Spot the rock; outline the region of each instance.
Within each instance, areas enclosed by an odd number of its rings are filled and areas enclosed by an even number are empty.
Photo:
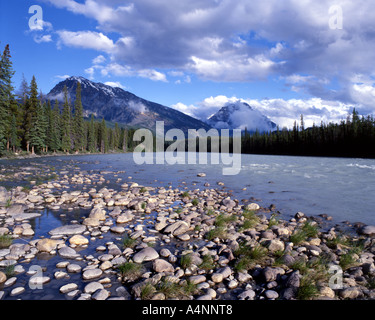
[[[88,244],[89,242],[89,240],[85,237],[81,235],[73,235],[69,240],[69,242],[70,244],[79,246]]]
[[[360,288],[358,287],[350,287],[343,289],[339,292],[339,296],[343,299],[356,299],[362,296],[363,294]]]
[[[92,296],[92,299],[95,300],[106,300],[109,296],[109,292],[107,290],[103,289],[101,289],[97,290]]]
[[[280,259],[280,262],[284,264],[289,267],[290,266],[295,262],[295,260],[291,255],[287,254],[283,255]]]
[[[305,214],[301,212],[297,212],[294,217],[296,219],[300,219],[304,217],[305,215]]]
[[[91,227],[98,227],[100,224],[100,220],[95,218],[85,218],[83,222],[82,223],[83,225]]]
[[[29,285],[30,287],[34,286],[34,288],[37,287],[41,286],[51,281],[50,277],[44,276],[32,276],[29,281]]]
[[[31,228],[26,228],[28,229],[23,229],[22,236],[29,237],[34,235],[35,233],[33,229]]]
[[[250,289],[247,290],[243,292],[239,295],[236,297],[240,300],[254,300],[254,299],[256,296],[256,294],[254,290]]]
[[[153,261],[153,267],[154,271],[159,272],[157,273],[166,272],[172,273],[174,272],[174,268],[172,264],[167,261],[163,259],[157,259]]]
[[[41,202],[43,201],[43,197],[42,196],[34,195],[28,195],[27,198],[28,201],[32,203],[36,203]]]
[[[96,207],[92,209],[89,215],[89,218],[96,219],[100,221],[105,221],[106,219],[106,211],[99,207]]]
[[[17,279],[17,277],[12,277],[10,278],[4,283],[4,287],[8,287],[12,286],[16,283]],[[1,284],[1,280],[0,282]]]
[[[145,261],[151,261],[159,258],[159,255],[156,250],[151,247],[146,247],[139,252],[134,255],[133,257],[133,261],[136,263],[141,263]]]
[[[165,228],[164,233],[170,233],[176,236],[186,233],[189,229],[189,224],[184,221],[178,221],[170,225]]]
[[[61,287],[60,287],[59,291],[64,294],[72,291],[77,289],[78,287],[79,286],[75,283],[70,283],[65,285]]]
[[[84,291],[86,293],[92,294],[96,292],[98,290],[104,289],[104,287],[101,283],[97,282],[91,282],[85,286]]]
[[[165,248],[164,248],[160,250],[160,255],[163,257],[168,258],[171,254],[170,250]]]
[[[9,216],[20,215],[18,214],[23,214],[25,210],[28,207],[26,207],[22,205],[12,205],[11,207],[7,209],[7,213]]]
[[[277,280],[278,275],[282,275],[285,274],[285,270],[279,267],[274,268],[270,267],[265,267],[267,268],[263,269],[263,275],[265,279],[266,282],[275,281]]]
[[[189,279],[189,281],[193,284],[197,284],[202,283],[206,281],[206,277],[203,275],[198,275],[194,276],[191,276]]]
[[[122,253],[119,247],[115,244],[111,244],[108,248],[108,254],[115,256],[117,255],[121,255]]]
[[[297,269],[297,271],[292,272],[287,281],[286,284],[287,287],[293,287],[298,288],[300,285],[300,273]]]
[[[220,283],[222,282],[224,278],[222,274],[220,273],[215,273],[211,275],[211,280],[216,283]]]
[[[327,297],[332,299],[335,298],[335,293],[330,287],[324,286],[319,289],[319,293],[321,297]]]
[[[246,209],[252,211],[261,209],[260,208],[260,206],[258,204],[254,203],[251,203],[247,205],[246,208]]]
[[[73,248],[72,248],[66,246],[59,249],[58,253],[61,257],[69,259],[74,259],[80,256],[79,255]]]
[[[104,271],[109,269],[112,268],[113,265],[112,264],[110,261],[106,261],[104,262],[100,265],[100,269]]]
[[[1,186],[0,189],[0,203],[6,203],[10,197],[10,195],[6,188]]]
[[[69,264],[67,267],[67,271],[71,273],[79,273],[81,270],[82,269],[80,265],[76,264]]]
[[[90,280],[98,278],[103,274],[103,271],[101,269],[97,268],[93,269],[89,269],[83,272],[82,276],[84,280]]]
[[[37,242],[37,249],[41,252],[48,252],[48,253],[56,249],[59,244],[63,244],[65,242],[62,240],[57,240],[51,239],[45,238],[47,239],[42,239]]]
[[[116,223],[122,224],[125,223],[132,221],[135,216],[130,212],[126,212],[122,214],[117,217]]]
[[[237,287],[238,286],[238,282],[235,280],[231,280],[228,284],[228,288],[231,289],[233,289]]]
[[[37,213],[23,213],[19,214],[13,215],[13,219],[17,220],[15,221],[20,221],[33,219],[41,216],[41,214]]]
[[[4,283],[5,281],[6,283],[7,278],[5,274],[5,272],[4,274],[1,270],[0,272],[0,284]]]
[[[360,229],[360,233],[364,235],[371,236],[375,236],[375,226],[366,225],[368,226],[364,226]]]
[[[3,235],[5,235],[9,233],[9,229],[5,227],[0,227],[0,236]]]
[[[116,226],[111,228],[110,227],[110,231],[114,233],[120,234],[125,232],[126,231],[124,227]]]
[[[23,287],[16,287],[18,288],[14,288],[10,293],[10,296],[16,296],[23,293],[24,291],[25,293],[25,288]]]
[[[229,209],[231,209],[236,206],[236,202],[230,199],[224,199],[222,202],[223,205]]]
[[[79,234],[81,234],[86,231],[86,226],[82,225],[64,225],[66,226],[59,227],[49,231],[49,234],[53,236],[60,235],[64,235],[69,236]]]
[[[269,251],[271,252],[284,251],[285,247],[284,242],[279,240],[274,239],[276,240],[271,240],[267,241],[266,245]]]
[[[188,241],[190,240],[190,236],[189,235],[185,233],[186,234],[178,235],[177,237],[179,240],[184,241]]]
[[[267,299],[271,299],[273,300],[278,298],[279,296],[279,295],[276,291],[272,290],[267,290],[264,292],[264,296],[265,295]]]

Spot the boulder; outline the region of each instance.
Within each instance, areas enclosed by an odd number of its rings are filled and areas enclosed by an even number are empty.
[[[66,246],[59,249],[58,253],[61,257],[69,259],[74,259],[78,257],[79,255],[74,249]]]
[[[371,236],[375,236],[375,226],[366,225],[368,226],[364,226],[360,229],[360,233],[364,235]]]
[[[189,229],[189,224],[184,221],[178,221],[170,225],[165,228],[164,233],[170,233],[175,236],[177,236],[186,233]]]
[[[56,249],[59,244],[63,244],[65,242],[62,240],[57,240],[45,238],[46,239],[42,239],[37,242],[37,249],[41,252],[51,252],[51,251]]]
[[[157,259],[153,261],[153,269],[157,272],[159,273],[164,272],[168,272],[172,273],[174,272],[174,268],[172,264],[167,261],[163,259]]]
[[[69,236],[72,235],[81,234],[86,231],[86,226],[82,225],[64,225],[66,226],[59,227],[49,231],[49,234],[53,236],[60,235],[65,235]]]
[[[159,255],[156,250],[151,247],[147,247],[136,253],[133,257],[133,261],[136,263],[141,263],[145,261],[151,261],[159,258]]]
[[[75,245],[79,246],[88,244],[89,242],[89,240],[85,237],[81,235],[74,235],[69,239],[69,243]]]

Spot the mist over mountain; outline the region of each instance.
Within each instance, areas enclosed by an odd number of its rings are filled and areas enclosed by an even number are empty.
[[[266,116],[246,103],[244,102],[238,101],[234,103],[228,103],[222,107],[219,111],[206,120],[206,123],[214,128],[219,129],[239,129],[243,130],[247,129],[248,133],[253,133],[257,130],[260,132],[265,132],[272,131],[276,130],[277,125],[273,122]]]
[[[47,95],[47,99],[53,101],[56,99],[63,104],[64,95],[63,90],[66,85],[71,104],[73,109],[76,96],[76,88],[79,81],[81,84],[82,92],[81,94],[85,117],[90,117],[92,113],[98,119],[104,118],[107,121],[115,122],[136,128],[140,127],[155,130],[156,121],[164,121],[165,129],[177,128],[186,131],[189,129],[210,129],[209,125],[201,121],[176,110],[141,98],[133,94],[118,87],[114,87],[99,83],[93,82],[83,77],[70,77],[65,80],[57,84]]]

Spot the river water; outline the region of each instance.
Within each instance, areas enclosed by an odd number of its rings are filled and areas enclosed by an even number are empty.
[[[223,175],[223,168],[229,165],[211,163],[209,154],[207,164],[185,164],[147,164],[139,165],[135,163],[132,153],[124,154],[90,155],[78,156],[50,157],[29,159],[0,161],[0,165],[8,165],[26,167],[35,164],[45,164],[53,167],[66,169],[66,164],[70,165],[71,170],[82,170],[103,172],[122,171],[114,178],[109,175],[107,187],[116,187],[116,179],[121,178],[122,182],[133,181],[146,186],[168,186],[192,189],[205,189],[204,183],[209,183],[211,188],[224,188],[232,191],[233,197],[239,200],[245,199],[257,202],[264,207],[274,204],[284,217],[293,216],[296,212],[301,211],[308,215],[326,214],[333,217],[334,222],[339,223],[343,221],[358,222],[375,225],[375,160],[369,159],[306,157],[247,155],[241,155],[241,170],[239,174],[230,176]],[[196,177],[201,172],[205,173],[206,177]],[[216,182],[223,182],[225,186],[218,186]]]

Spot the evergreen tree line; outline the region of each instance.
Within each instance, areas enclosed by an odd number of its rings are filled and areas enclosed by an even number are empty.
[[[303,114],[299,125],[296,120],[292,130],[277,128],[276,132],[256,133],[251,135],[245,131],[242,141],[242,153],[259,154],[287,155],[310,156],[345,157],[375,158],[375,121],[373,116],[360,116],[354,107],[352,114],[349,114],[347,118],[339,123],[328,123],[321,122],[320,126],[313,125],[313,127],[305,128]]]
[[[60,152],[105,152],[122,150],[126,151],[133,148],[132,137],[135,130],[120,128],[117,122],[113,128],[109,128],[104,120],[97,122],[92,114],[89,121],[85,120],[83,114],[84,113],[81,101],[81,85],[78,83],[74,106],[70,101],[67,88],[64,88],[64,99],[61,112],[60,104],[57,100],[52,103],[44,98],[43,94],[38,92],[38,86],[34,75],[30,84],[23,78],[19,92],[15,95],[12,83],[13,72],[9,45],[6,45],[0,60],[0,156],[7,153],[25,151],[33,153]]]

